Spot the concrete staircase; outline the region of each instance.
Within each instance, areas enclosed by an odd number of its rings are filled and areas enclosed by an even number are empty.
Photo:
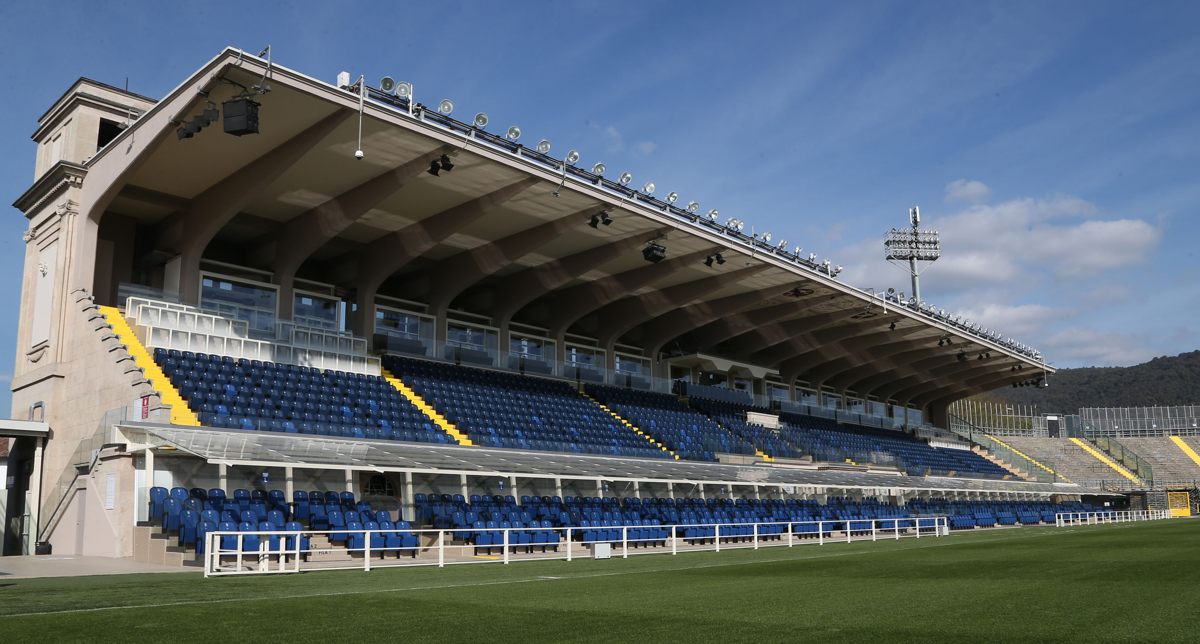
[[[414,390],[386,369],[381,369],[381,374],[388,383],[428,417],[437,426],[453,438],[459,445],[468,446],[474,445],[468,436],[447,419]]]
[[[1029,463],[1014,463],[1006,460],[976,444],[971,446],[971,451],[988,461],[1013,473],[1015,476],[1025,480],[1034,480],[1036,479],[1030,467],[1023,467]]]
[[[133,541],[133,560],[139,562],[182,567],[203,567],[202,562],[197,558],[194,550],[178,547],[176,536],[163,534],[161,528],[147,523],[140,523],[134,528]]]
[[[659,441],[643,431],[621,416],[585,392],[581,390],[580,394],[611,416],[621,424],[645,439],[652,445],[671,455],[675,460],[679,460],[679,456]]]

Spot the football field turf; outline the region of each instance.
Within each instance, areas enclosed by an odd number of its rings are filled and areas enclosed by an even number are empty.
[[[0,580],[0,641],[325,641],[628,642],[921,641],[1198,641],[1200,605],[1200,520],[1173,520],[1108,526],[989,530],[936,538],[637,557],[604,561],[581,560],[362,571],[317,572],[292,575],[204,579],[197,573],[16,580]]]

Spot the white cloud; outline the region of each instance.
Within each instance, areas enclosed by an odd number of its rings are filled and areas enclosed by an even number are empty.
[[[633,150],[639,155],[644,156],[648,156],[654,152],[658,146],[654,141],[641,141],[633,144]]]
[[[622,151],[624,147],[623,137],[620,131],[613,125],[609,125],[602,129],[604,138],[609,152],[614,153]]]
[[[958,179],[945,185],[944,192],[944,200],[948,203],[962,202],[969,203],[979,203],[985,200],[990,193],[990,188],[982,182],[975,180]]]
[[[1034,332],[1052,320],[1071,314],[1063,309],[1037,304],[1012,305],[997,303],[989,303],[979,307],[969,307],[958,312],[977,323],[1011,337],[1019,337]]]
[[[1045,342],[1044,353],[1056,361],[1062,363],[1096,366],[1127,366],[1143,362],[1154,356],[1153,352],[1145,346],[1141,338],[1132,334],[1105,332],[1083,327],[1071,327],[1051,335]]]

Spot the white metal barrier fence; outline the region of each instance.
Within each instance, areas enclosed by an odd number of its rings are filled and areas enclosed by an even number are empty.
[[[205,576],[288,573],[311,570],[364,569],[409,566],[443,566],[461,564],[619,557],[641,554],[663,554],[786,546],[949,536],[948,518],[936,517],[729,524],[655,525],[541,528],[381,530],[335,528],[330,530],[278,531],[212,531],[205,534],[203,556]]]
[[[1172,518],[1169,510],[1142,510],[1138,511],[1077,512],[1056,513],[1056,527],[1108,524],[1141,521],[1168,519]]]

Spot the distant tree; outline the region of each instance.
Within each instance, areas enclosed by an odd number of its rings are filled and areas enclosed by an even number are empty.
[[[1084,407],[1130,407],[1191,405],[1200,404],[1200,350],[1173,356],[1155,358],[1145,363],[1128,367],[1091,367],[1060,370],[1048,379],[1049,386],[1042,388],[1003,388],[981,395],[980,399],[1017,404],[1035,404],[1044,413],[1074,413]]]

